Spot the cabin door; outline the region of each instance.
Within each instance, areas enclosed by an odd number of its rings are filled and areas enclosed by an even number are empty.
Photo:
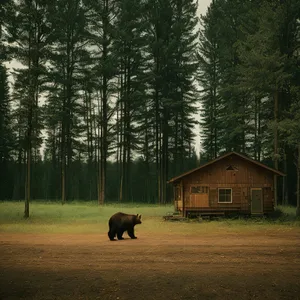
[[[263,204],[262,189],[260,188],[254,188],[252,189],[251,190],[251,213],[256,214],[264,213],[263,212]]]

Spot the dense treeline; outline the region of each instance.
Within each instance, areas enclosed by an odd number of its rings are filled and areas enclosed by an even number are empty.
[[[0,60],[0,199],[25,199],[25,216],[29,214],[29,199],[59,199],[63,202],[74,199],[97,199],[100,204],[106,201],[136,201],[165,203],[169,200],[170,190],[166,182],[172,176],[197,166],[200,162],[194,150],[197,127],[195,116],[201,115],[200,133],[202,144],[201,161],[206,161],[228,151],[239,151],[287,173],[287,177],[278,181],[277,189],[278,201],[292,204],[296,202],[300,173],[300,142],[299,37],[300,2],[295,0],[262,1],[214,0],[206,12],[198,21],[196,0],[53,0],[18,0],[1,3],[0,10],[1,55]],[[22,66],[11,71],[11,90],[5,61],[19,62]]]
[[[212,159],[221,153],[234,150],[248,155],[286,173],[286,177],[275,181],[276,196],[275,203],[292,204],[299,203],[300,157],[300,95],[299,91],[300,59],[300,2],[295,0],[262,1],[214,0],[211,4],[205,16],[201,16],[201,25],[199,45],[199,69],[198,78],[202,87],[200,98],[202,105],[202,111],[201,130],[203,151],[207,159]]]
[[[2,37],[1,84],[1,139],[1,199],[25,199],[26,207],[24,215],[28,215],[29,199],[59,199],[63,202],[74,199],[98,199],[99,203],[110,200],[155,202],[166,203],[168,195],[167,179],[174,174],[196,166],[197,158],[195,153],[192,115],[197,100],[195,76],[198,67],[196,55],[197,34],[195,30],[197,23],[196,13],[197,5],[193,0],[178,1],[128,0],[117,1],[105,0],[68,0],[64,1],[20,0],[1,4],[1,33]],[[4,61],[13,61],[22,65],[12,70],[12,93],[8,88],[8,74]]]

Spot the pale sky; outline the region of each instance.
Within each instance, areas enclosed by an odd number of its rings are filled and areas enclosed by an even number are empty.
[[[198,0],[198,10],[200,14],[205,14],[206,11],[208,6],[209,6],[212,0]]]
[[[200,15],[204,15],[205,14],[208,7],[212,1],[213,0],[198,0],[198,17],[200,17]],[[199,125],[196,125],[194,129],[195,135],[196,135],[195,140],[195,147],[198,158],[200,155],[201,146],[200,143],[200,134],[201,130]],[[194,114],[194,118],[198,121],[200,121],[200,113],[199,111]]]

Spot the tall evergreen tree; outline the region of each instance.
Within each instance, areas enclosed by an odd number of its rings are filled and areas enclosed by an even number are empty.
[[[284,119],[279,122],[278,125],[279,132],[282,136],[282,138],[293,150],[293,161],[296,168],[297,179],[296,182],[296,197],[297,199],[296,204],[297,206],[296,215],[300,217],[300,133],[300,114],[299,87],[294,90],[296,96],[295,100],[291,106],[290,111],[286,114]]]
[[[21,109],[26,116],[26,141],[24,146],[26,153],[26,171],[25,194],[25,207],[24,216],[29,218],[29,203],[31,196],[32,160],[38,155],[41,142],[40,136],[41,134],[41,124],[39,110],[39,98],[41,82],[41,75],[43,72],[43,48],[45,45],[47,34],[47,27],[45,24],[45,1],[41,0],[29,1],[21,1],[17,2],[16,11],[12,24],[7,29],[11,41],[15,42],[11,48],[13,52],[14,58],[24,65],[25,68],[20,68],[16,70],[16,79],[21,81],[17,84],[23,92],[22,103]]]
[[[86,47],[89,40],[89,35],[87,23],[87,12],[89,8],[83,5],[82,1],[78,0],[72,0],[68,1],[55,1],[50,8],[49,15],[49,20],[54,31],[53,34],[54,43],[49,50],[50,61],[49,74],[50,81],[54,82],[55,92],[56,97],[48,98],[51,100],[60,102],[51,106],[58,108],[60,119],[58,121],[59,128],[61,179],[61,195],[62,203],[65,203],[66,199],[73,197],[72,192],[72,182],[76,178],[72,171],[74,155],[81,153],[81,136],[84,130],[84,126],[82,122],[82,112],[80,88],[80,84],[82,81],[82,64],[87,68],[90,64],[89,53]],[[52,117],[56,115],[56,111],[52,111]]]
[[[133,156],[136,154],[141,142],[139,138],[139,130],[137,125],[138,117],[142,110],[143,100],[146,94],[145,78],[144,74],[146,61],[144,55],[146,42],[144,33],[145,29],[142,19],[145,7],[143,1],[137,0],[127,0],[125,1],[118,1],[118,19],[116,25],[116,33],[114,47],[119,60],[120,92],[120,97],[121,115],[119,119],[118,127],[121,132],[122,139],[119,144],[121,148],[121,163],[120,186],[120,201],[131,198],[132,193],[131,189],[132,185],[131,183],[132,177],[131,172]]]
[[[95,88],[100,98],[100,102],[98,103],[99,117],[99,141],[98,146],[100,150],[98,181],[98,200],[99,204],[105,203],[106,193],[107,161],[111,153],[111,149],[114,134],[112,131],[112,119],[116,105],[115,101],[113,101],[113,97],[116,92],[115,84],[113,81],[116,75],[117,62],[113,52],[112,41],[114,35],[118,2],[115,1],[105,0],[91,2],[93,8],[91,20],[91,31],[93,34],[92,43],[96,49],[94,54],[95,66],[91,75],[99,79],[95,81]]]
[[[195,96],[193,81],[195,74],[195,36],[194,32],[196,24],[196,4],[192,1],[159,1],[149,0],[147,3],[147,17],[149,21],[149,28],[147,32],[148,39],[150,42],[149,52],[152,63],[150,82],[150,90],[152,94],[151,108],[154,112],[153,119],[155,142],[155,152],[156,174],[158,182],[158,194],[159,202],[165,203],[167,199],[167,188],[166,183],[170,173],[170,167],[171,153],[175,161],[174,166],[179,170],[182,166],[182,159],[186,154],[186,149],[188,149],[193,137],[191,130],[193,124],[191,118]]]
[[[14,6],[7,1],[2,1],[0,4],[0,171],[0,199],[8,199],[12,197],[13,183],[12,168],[11,164],[12,152],[14,148],[14,136],[12,130],[12,116],[8,80],[8,74],[7,69],[4,64],[4,61],[8,59],[8,50],[4,43],[6,37],[4,29],[10,24],[10,18]]]
[[[10,99],[8,81],[8,77],[6,68],[0,64],[0,170],[1,168],[0,177],[0,199],[8,199],[12,197],[13,183],[13,178],[11,172],[12,172],[11,167],[12,150],[14,149],[14,136],[12,130],[12,119]]]
[[[247,13],[249,6],[247,2],[242,2],[238,1],[219,1],[218,13],[219,55],[220,89],[220,122],[221,120],[220,140],[222,147],[221,151],[233,151],[246,152],[247,139],[247,120],[249,104],[249,100],[243,91],[239,90],[237,87],[238,74],[237,69],[240,63],[240,59],[235,45],[237,41],[243,39],[243,32],[239,29],[243,23],[248,21]]]
[[[283,9],[285,4],[280,3],[280,1],[271,2],[265,1],[260,6],[258,12],[258,29],[253,33],[247,35],[245,41],[239,41],[239,50],[242,63],[241,68],[241,81],[246,86],[251,86],[252,91],[258,92],[261,98],[266,97],[266,104],[270,103],[274,114],[267,116],[273,119],[272,133],[271,137],[273,141],[273,150],[274,168],[278,169],[279,165],[280,151],[280,144],[278,132],[278,123],[285,108],[283,98],[285,88],[290,76],[288,69],[288,60],[286,51],[282,51],[281,45],[283,41],[281,40],[282,32],[285,16]],[[277,205],[277,175],[274,179],[275,191],[275,205]]]
[[[190,0],[185,0],[181,1],[174,1],[174,22],[173,29],[174,33],[172,45],[175,48],[174,53],[174,71],[170,80],[173,80],[174,89],[171,95],[172,101],[172,109],[171,122],[174,122],[175,126],[171,126],[170,151],[173,156],[174,173],[184,172],[184,161],[192,156],[193,151],[191,145],[194,140],[194,126],[198,123],[194,120],[195,115],[198,111],[195,106],[197,98],[197,92],[195,84],[195,79],[198,66],[196,52],[198,41],[198,34],[195,30],[198,22],[196,15],[197,7],[197,2]]]
[[[202,150],[208,160],[216,158],[221,148],[219,136],[221,127],[220,124],[220,97],[219,93],[220,87],[219,56],[219,46],[218,42],[221,37],[219,36],[217,10],[215,3],[213,2],[208,9],[206,15],[201,17],[199,41],[199,55],[198,53],[199,65],[198,78],[200,86],[201,112],[201,119],[200,123],[201,127]]]

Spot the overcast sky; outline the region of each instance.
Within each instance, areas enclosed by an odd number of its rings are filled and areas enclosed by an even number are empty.
[[[213,0],[198,0],[198,17],[200,17],[200,15],[204,15],[205,14],[208,7],[212,1]],[[196,136],[195,139],[195,147],[197,155],[199,155],[200,150],[201,152],[200,139],[200,135],[201,129],[199,125],[196,125],[194,128],[194,132]],[[198,111],[197,110],[194,114],[194,118],[198,121],[200,121],[200,112]]]
[[[213,0],[198,0],[198,9],[200,14],[205,14],[205,13],[207,9],[207,8],[211,2]]]

